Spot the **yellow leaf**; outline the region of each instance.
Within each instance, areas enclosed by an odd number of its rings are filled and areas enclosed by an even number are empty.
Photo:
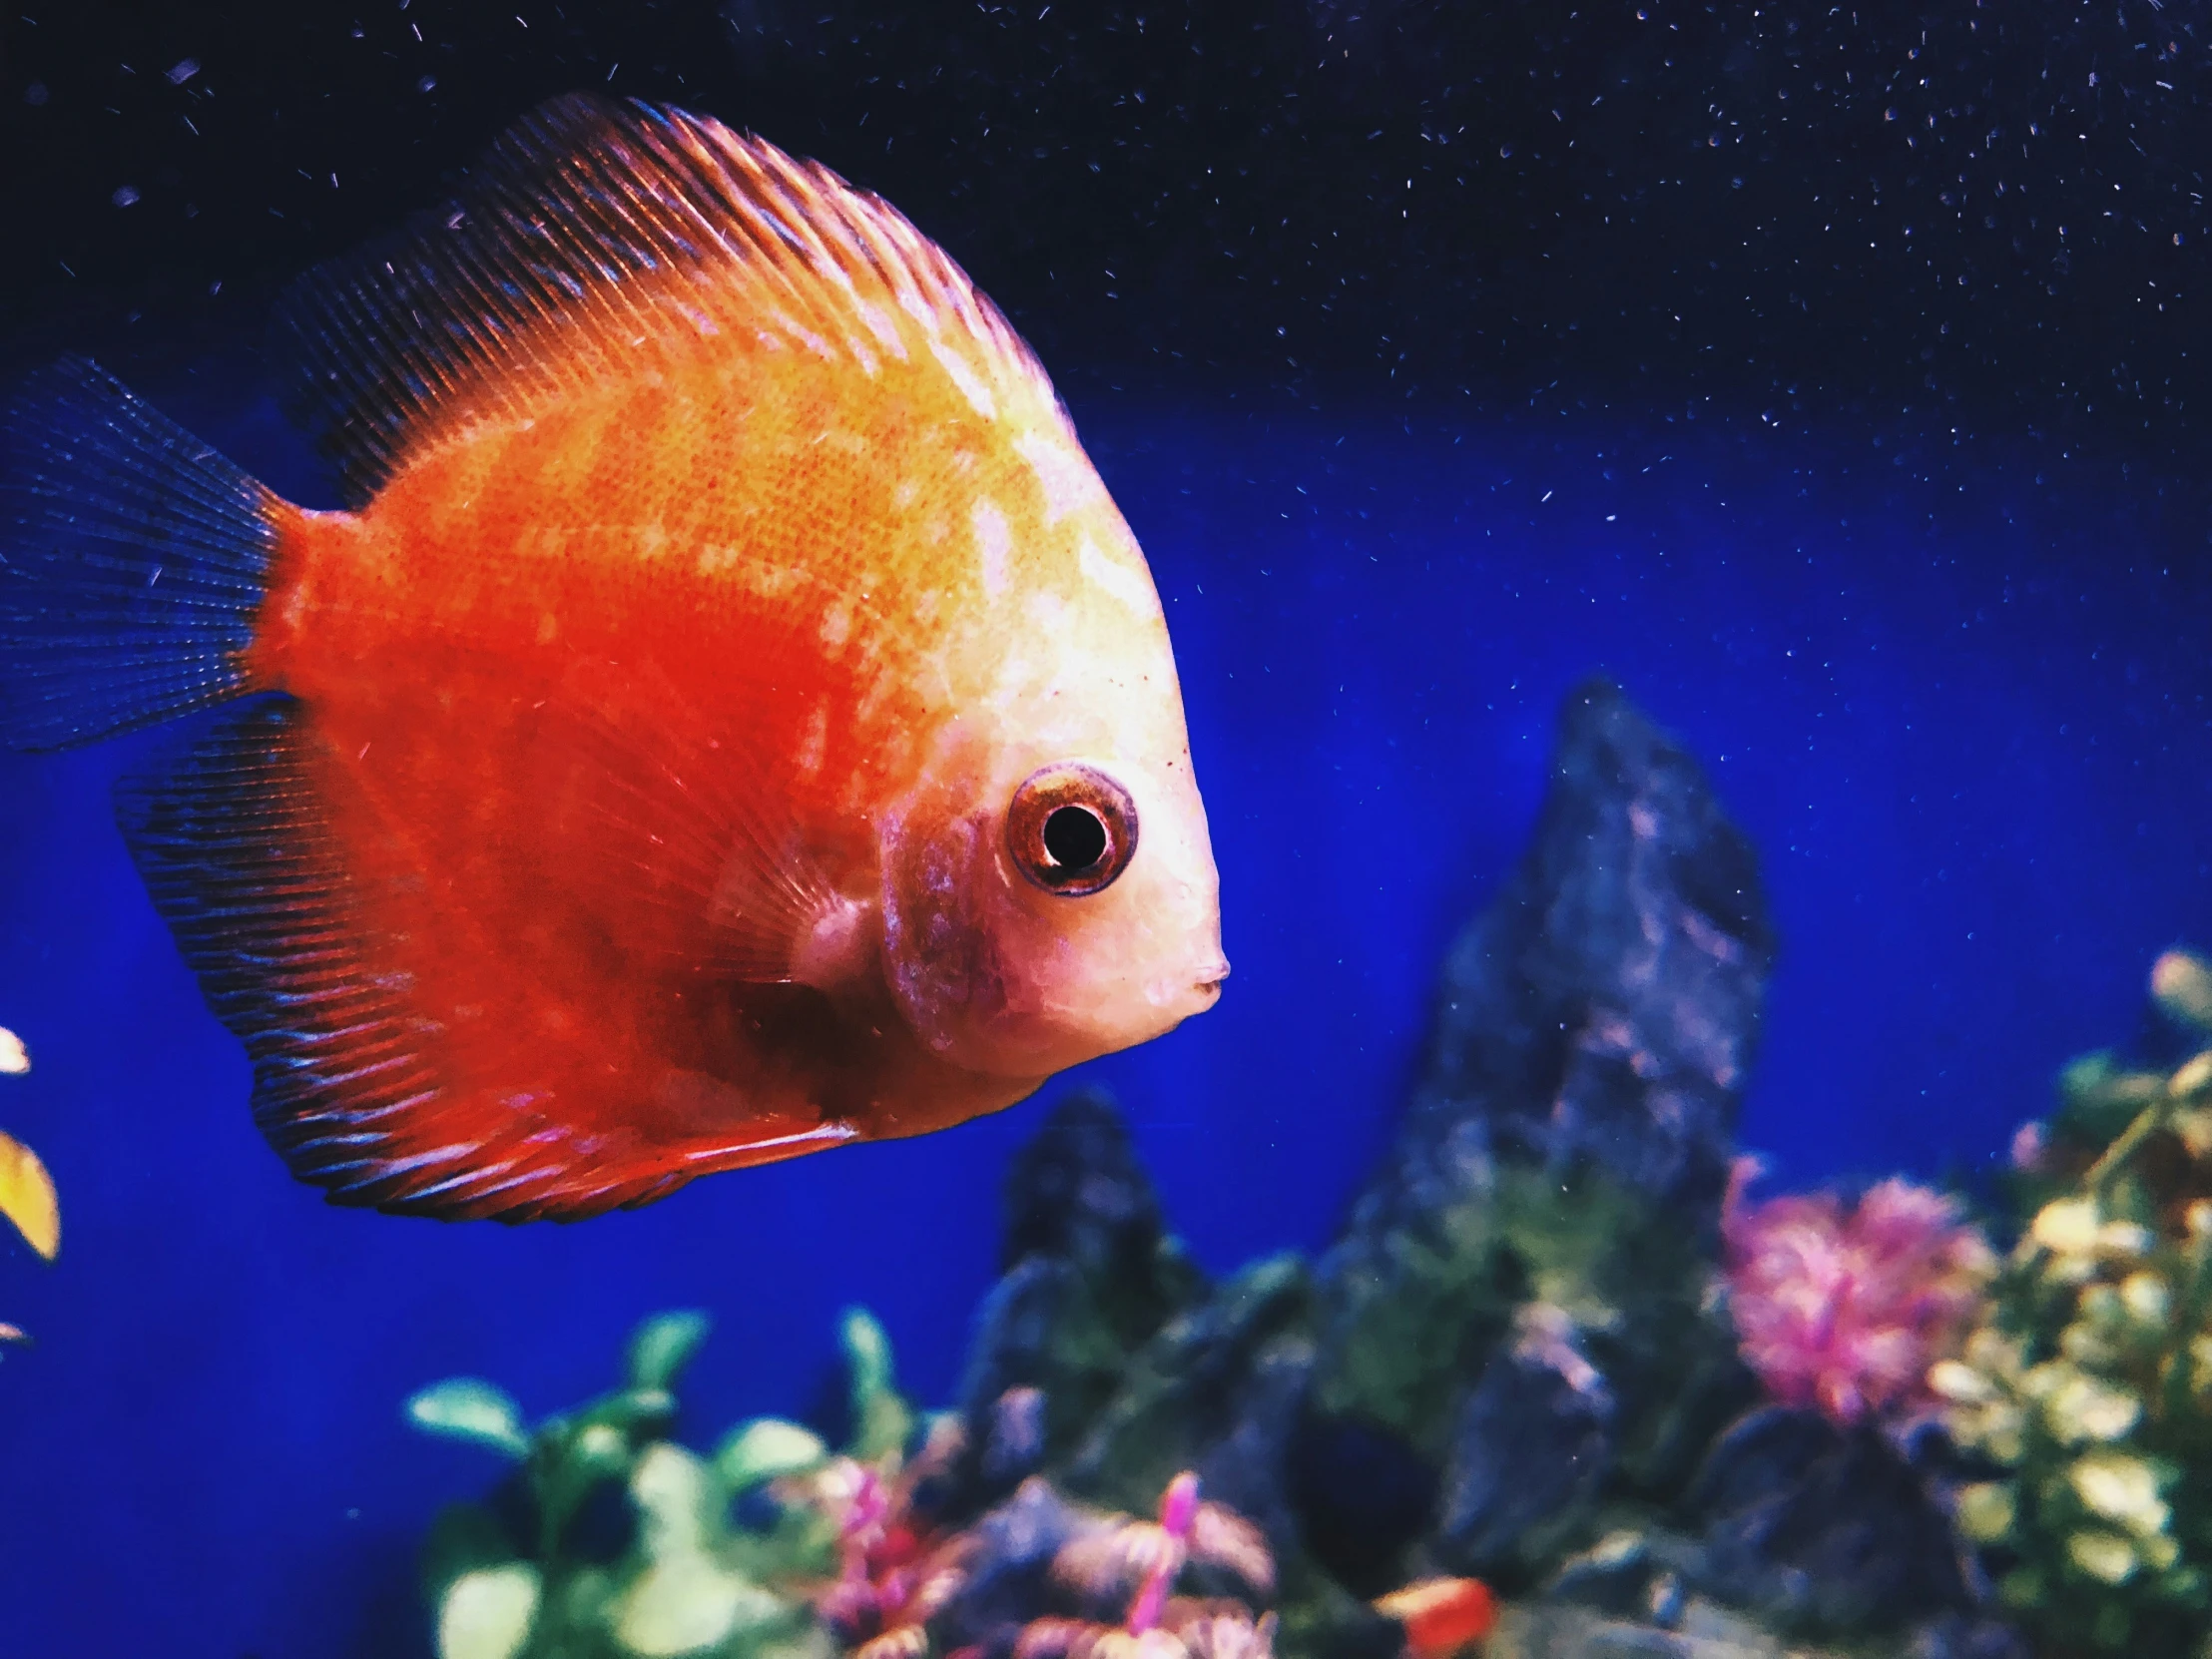
[[[58,1198],[50,1176],[34,1152],[12,1138],[0,1132],[0,1214],[13,1222],[33,1249],[50,1261],[58,1254],[60,1231]]]

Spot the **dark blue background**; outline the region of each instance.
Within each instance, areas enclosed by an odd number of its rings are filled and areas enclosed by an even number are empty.
[[[2031,436],[1971,437],[1898,407],[1802,427],[1786,404],[1324,411],[1173,403],[1088,381],[1074,389],[1085,437],[1150,552],[1175,635],[1221,868],[1233,980],[1219,1009],[1152,1047],[1089,1068],[1127,1104],[1176,1223],[1209,1268],[1325,1238],[1386,1130],[1418,1051],[1431,975],[1452,931],[1510,868],[1537,809],[1555,705],[1576,678],[1603,669],[1689,743],[1762,850],[1784,948],[1742,1130],[1788,1181],[1987,1163],[2071,1053],[2133,1032],[2149,958],[2178,938],[2212,942],[2206,824],[2212,804],[2212,599],[2202,490]],[[64,1198],[65,1251],[49,1271],[17,1244],[0,1253],[0,1311],[40,1339],[0,1367],[0,1649],[28,1654],[304,1655],[392,1651],[390,1632],[416,1628],[410,1554],[434,1505],[487,1484],[488,1459],[407,1432],[398,1401],[430,1379],[481,1372],[543,1412],[603,1385],[630,1323],[663,1306],[707,1306],[719,1321],[689,1392],[700,1436],[751,1410],[802,1408],[830,1361],[836,1308],[862,1300],[883,1314],[915,1391],[942,1400],[995,1249],[995,1190],[1008,1152],[1039,1120],[1035,1104],[948,1134],[709,1180],[656,1209],[573,1228],[448,1227],[329,1209],[286,1177],[248,1122],[244,1057],[208,1014],[141,890],[108,818],[106,786],[146,739],[59,758],[0,757],[0,1020],[29,1040],[37,1070],[0,1084],[0,1121],[47,1157]],[[147,386],[168,409],[290,493],[325,501],[328,489],[246,377],[226,369]]]

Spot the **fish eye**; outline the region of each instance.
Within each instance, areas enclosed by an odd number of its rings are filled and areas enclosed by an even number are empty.
[[[1134,803],[1123,786],[1094,768],[1076,763],[1062,763],[1039,769],[1015,791],[1007,818],[1007,848],[1028,880],[1047,891],[1064,896],[1090,895],[1107,887],[1126,867],[1137,845],[1138,822]]]

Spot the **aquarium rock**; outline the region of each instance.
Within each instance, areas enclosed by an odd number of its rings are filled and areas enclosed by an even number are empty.
[[[1019,1630],[1054,1602],[1049,1573],[1056,1554],[1077,1538],[1106,1529],[1108,1519],[1068,1502],[1045,1478],[1030,1478],[969,1526],[965,1584],[941,1616],[949,1648],[975,1646],[992,1653],[1009,1653]]]
[[[1285,1481],[1287,1449],[1302,1409],[1315,1352],[1305,1333],[1310,1320],[1311,1283],[1307,1266],[1294,1255],[1261,1261],[1223,1284],[1207,1302],[1169,1324],[1133,1358],[1121,1387],[1068,1462],[1063,1476],[1071,1491],[1117,1508],[1141,1510],[1180,1468],[1196,1469],[1208,1494],[1260,1524],[1279,1553],[1295,1542],[1296,1529]]]
[[[1567,699],[1535,837],[1505,889],[1463,933],[1446,961],[1427,1061],[1395,1140],[1317,1273],[1317,1412],[1393,1436],[1439,1473],[1443,1495],[1423,1552],[1451,1572],[1533,1574],[1593,1535],[1597,1509],[1619,1485],[1664,1502],[1686,1485],[1709,1439],[1743,1405],[1750,1382],[1710,1296],[1738,1097],[1755,1040],[1774,945],[1750,844],[1726,819],[1697,765],[1611,685],[1591,682]]]
[[[1688,1500],[1705,1525],[1701,1588],[1786,1626],[1848,1631],[1892,1629],[1971,1607],[1948,1521],[1930,1496],[1923,1472],[1909,1464],[1888,1435],[1871,1427],[1840,1428],[1815,1409],[1770,1406],[1748,1414],[1715,1444]]]
[[[1354,1268],[1368,1238],[1443,1206],[1492,1160],[1535,1163],[1552,1172],[1590,1163],[1712,1229],[1726,1188],[1738,1102],[1756,1040],[1775,942],[1752,843],[1725,816],[1700,766],[1611,684],[1592,680],[1566,698],[1534,841],[1505,888],[1457,939],[1444,968],[1425,1065],[1390,1155],[1361,1201],[1343,1265]]]
[[[1904,1649],[1904,1659],[2030,1659],[2030,1649],[2019,1633],[2004,1623],[1990,1618],[1949,1614],[1934,1620],[1913,1632]]]
[[[1465,1403],[1458,1442],[1445,1475],[1437,1527],[1439,1564],[1450,1572],[1486,1576],[1506,1567],[1557,1559],[1556,1525],[1562,1516],[1578,1522],[1611,1470],[1613,1401],[1601,1382],[1574,1376],[1518,1350],[1494,1355]]]
[[[1005,1186],[1006,1227],[999,1280],[979,1310],[959,1391],[959,1407],[973,1452],[963,1471],[958,1506],[977,1507],[1011,1487],[1023,1475],[1065,1457],[1118,1388],[1129,1358],[1174,1317],[1204,1296],[1205,1280],[1165,1230],[1157,1194],[1110,1099],[1081,1091],[1061,1101],[1011,1163]],[[1010,1445],[1006,1427],[1023,1396],[1014,1391],[1030,1389],[1039,1432],[1034,1446]]]
[[[1707,1601],[1690,1600],[1674,1611],[1668,1623],[1614,1616],[1569,1604],[1539,1604],[1511,1610],[1485,1646],[1483,1659],[1842,1659],[1837,1655],[1789,1644],[1749,1619]]]

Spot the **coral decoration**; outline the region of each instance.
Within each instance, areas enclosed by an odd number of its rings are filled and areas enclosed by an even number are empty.
[[[1174,1584],[1186,1566],[1196,1561],[1226,1568],[1263,1596],[1273,1592],[1275,1577],[1273,1556],[1260,1529],[1227,1507],[1201,1501],[1198,1475],[1187,1470],[1172,1479],[1162,1494],[1156,1521],[1128,1518],[1070,1542],[1053,1558],[1052,1577],[1088,1598],[1102,1598],[1133,1585],[1121,1625],[1062,1618],[1037,1619],[1025,1626],[1014,1647],[1014,1659],[1272,1659],[1276,1621],[1273,1613],[1257,1619],[1241,1602],[1172,1596]]]
[[[1173,1598],[1163,1605],[1161,1622],[1142,1630],[1070,1619],[1042,1618],[1025,1627],[1013,1650],[1015,1659],[1272,1659],[1277,1619],[1272,1613],[1257,1619],[1239,1603]]]
[[[1754,1160],[1736,1162],[1723,1217],[1727,1281],[1743,1357],[1778,1400],[1818,1408],[1839,1424],[1934,1406],[1926,1382],[1930,1366],[1953,1352],[1976,1316],[1996,1264],[1980,1231],[1962,1222],[1954,1199],[1898,1179],[1881,1182],[1849,1207],[1834,1193],[1791,1195],[1747,1206],[1743,1192],[1758,1171]]]
[[[1447,1659],[1487,1636],[1496,1624],[1497,1608],[1494,1596],[1483,1582],[1468,1578],[1435,1578],[1419,1580],[1374,1601],[1375,1610],[1400,1623],[1405,1633],[1405,1652],[1409,1659]]]
[[[1135,1584],[1126,1624],[1141,1631],[1158,1622],[1175,1579],[1192,1560],[1226,1568],[1264,1597],[1274,1590],[1274,1561],[1263,1533],[1249,1521],[1224,1506],[1200,1501],[1198,1476],[1186,1470],[1171,1481],[1161,1497],[1157,1521],[1129,1520],[1071,1542],[1055,1557],[1051,1571],[1057,1580],[1094,1600]]]

